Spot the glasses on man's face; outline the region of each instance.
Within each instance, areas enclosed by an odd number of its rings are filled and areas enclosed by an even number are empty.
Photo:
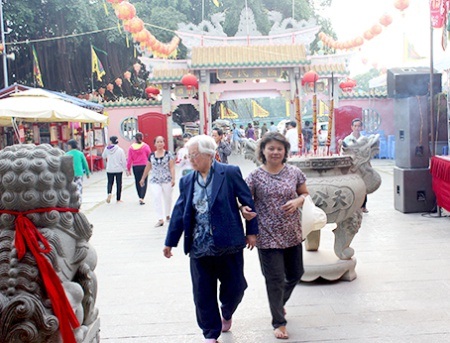
[[[188,157],[189,159],[193,160],[197,158],[200,154],[198,151],[197,153],[189,154]]]

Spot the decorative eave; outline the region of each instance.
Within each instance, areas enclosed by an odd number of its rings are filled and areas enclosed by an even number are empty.
[[[341,100],[360,99],[374,98],[381,99],[385,99],[389,96],[387,96],[387,91],[385,90],[379,90],[373,91],[373,90],[369,92],[365,91],[359,91],[347,93],[348,92],[342,92],[339,97]]]
[[[325,65],[310,65],[303,68],[304,72],[313,71],[314,71],[321,77],[330,77],[331,79],[332,74],[332,72],[334,77],[344,77],[349,75],[349,71],[347,69],[345,64],[335,63],[333,64]]]
[[[136,107],[161,106],[163,102],[159,101],[143,99],[135,99],[131,100],[125,99],[123,99],[119,101],[102,102],[101,104],[103,105],[105,109],[109,108],[128,107]]]
[[[322,55],[317,55],[309,56],[310,64],[308,69],[305,68],[305,72],[312,70],[319,74],[320,77],[331,77],[331,73],[333,73],[333,76],[338,78],[341,77],[346,77],[351,73],[348,69],[348,60],[350,56],[351,58],[351,53],[342,53],[344,54]]]
[[[298,44],[294,45],[263,45],[241,46],[225,46],[193,47],[192,51],[191,68],[196,69],[233,68],[281,67],[300,66],[310,65],[310,63],[307,59],[306,51],[304,46]]]
[[[149,81],[153,83],[179,83],[181,79],[185,74],[189,73],[189,69],[155,69],[153,70],[153,74],[150,78],[149,76]]]

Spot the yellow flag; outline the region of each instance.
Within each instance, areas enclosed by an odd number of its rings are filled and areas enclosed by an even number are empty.
[[[264,118],[269,116],[269,111],[265,110],[262,106],[257,103],[256,101],[252,100],[251,103],[252,103],[252,107],[253,117],[255,118],[257,117]]]
[[[92,69],[92,74],[96,73],[97,75],[97,79],[98,81],[102,81],[102,78],[106,73],[100,60],[99,60],[97,55],[94,50],[92,46],[91,45],[91,49]]]
[[[320,100],[319,103],[319,116],[328,116],[329,111],[329,107],[324,101]]]
[[[237,113],[234,112],[228,108],[225,108],[224,104],[222,102],[220,105],[220,115],[221,119],[236,119],[239,117]]]
[[[37,53],[34,46],[32,47],[33,61],[33,73],[34,79],[36,83],[38,86],[43,88],[44,86],[42,78],[42,76],[39,65]]]
[[[219,0],[212,0],[212,1],[216,7],[220,7],[220,3]]]

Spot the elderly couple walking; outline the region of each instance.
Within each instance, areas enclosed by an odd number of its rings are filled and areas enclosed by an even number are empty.
[[[206,343],[214,343],[222,333],[231,329],[233,315],[243,297],[247,284],[243,271],[244,267],[243,249],[247,246],[250,250],[257,246],[262,271],[265,278],[275,338],[288,339],[284,306],[303,273],[302,246],[302,236],[298,208],[303,206],[304,197],[308,194],[305,175],[297,168],[285,163],[289,153],[289,144],[283,135],[274,132],[266,134],[260,141],[258,155],[263,165],[255,170],[244,181],[239,167],[220,163],[215,160],[216,143],[210,136],[202,135],[191,138],[187,144],[188,154],[194,172],[182,177],[179,184],[180,195],[174,207],[163,251],[165,257],[172,258],[172,248],[177,246],[181,236],[184,236],[184,252],[190,256],[190,270],[198,325],[202,330]],[[245,218],[245,234],[241,216]],[[220,282],[219,295],[216,293]]]

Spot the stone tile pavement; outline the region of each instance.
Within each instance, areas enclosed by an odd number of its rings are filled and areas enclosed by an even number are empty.
[[[404,214],[395,210],[393,202],[393,160],[374,160],[373,165],[383,177],[383,184],[377,192],[369,196],[368,205],[369,213],[364,215],[362,227],[352,243],[357,261],[356,270],[358,277],[353,281],[299,283],[286,308],[290,338],[284,342],[344,342],[348,343],[375,342],[450,342],[450,218],[433,214]],[[99,285],[97,305],[100,311],[102,342],[113,343],[187,343],[202,342],[202,335],[196,323],[192,298],[188,259],[179,247],[173,250],[174,256],[170,259],[163,258],[162,251],[167,226],[154,228],[157,219],[153,210],[151,194],[147,194],[146,205],[139,206],[133,176],[124,177],[123,202],[106,204],[106,173],[102,171],[85,180],[82,209],[95,228],[91,241],[98,254],[97,274]],[[260,270],[256,250],[245,252],[245,272],[249,286],[243,301],[235,314],[231,332],[221,335],[219,342],[224,343],[267,343],[279,341],[273,338],[264,282]],[[255,167],[241,156],[232,156],[229,162],[240,166],[244,176]],[[332,249],[333,233],[324,231],[320,249]],[[174,202],[179,191],[174,190]]]

